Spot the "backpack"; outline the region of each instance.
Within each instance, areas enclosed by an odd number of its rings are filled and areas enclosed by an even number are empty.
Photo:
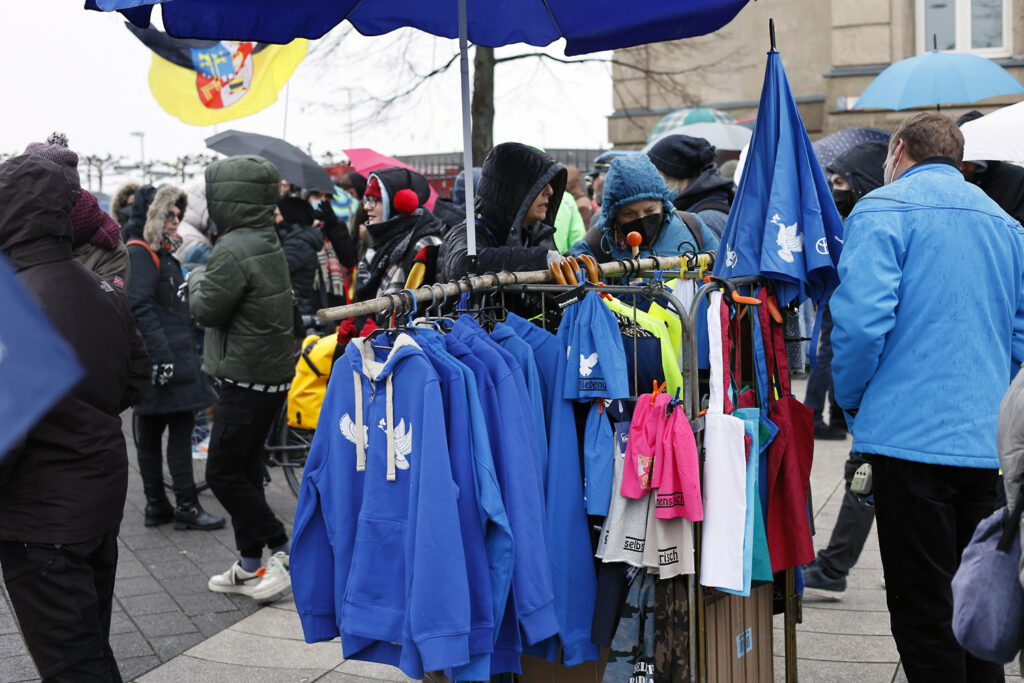
[[[316,428],[332,367],[337,357],[342,354],[345,348],[338,345],[337,334],[333,333],[322,337],[310,335],[303,340],[301,353],[296,364],[295,373],[287,398],[288,424],[294,428],[312,430]]]

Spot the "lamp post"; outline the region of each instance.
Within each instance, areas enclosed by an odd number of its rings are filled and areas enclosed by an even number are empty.
[[[138,137],[140,141],[140,168],[141,166],[143,184],[147,184],[147,181],[144,152],[144,138],[145,134],[144,131],[134,131],[129,134]]]

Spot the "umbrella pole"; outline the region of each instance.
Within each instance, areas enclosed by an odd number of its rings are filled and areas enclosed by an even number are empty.
[[[462,111],[464,155],[464,170],[466,182],[466,212],[467,254],[469,261],[469,275],[475,275],[477,259],[476,254],[475,223],[475,195],[471,131],[471,113],[468,56],[468,28],[466,0],[458,0],[458,10]]]

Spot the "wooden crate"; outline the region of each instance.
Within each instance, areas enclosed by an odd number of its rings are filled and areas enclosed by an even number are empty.
[[[768,584],[754,588],[748,598],[720,593],[706,600],[707,683],[728,683],[748,681],[773,681],[773,654],[772,585]]]

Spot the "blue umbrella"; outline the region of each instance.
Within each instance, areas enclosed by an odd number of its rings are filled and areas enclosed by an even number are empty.
[[[916,107],[954,103],[969,103],[1000,95],[1024,93],[1024,86],[1005,69],[989,59],[971,54],[933,51],[927,54],[905,59],[886,68],[872,81],[854,105],[854,109],[878,109],[901,110]]]
[[[749,0],[687,0],[683,2],[624,3],[618,0],[519,0],[515,2],[488,0],[313,0],[249,0],[243,3],[236,0],[86,0],[85,8],[121,12],[135,25],[148,28],[152,6],[160,4],[163,24],[169,34],[182,38],[223,39],[286,43],[298,37],[316,39],[346,19],[363,35],[380,35],[402,27],[413,27],[441,37],[460,38],[464,155],[464,168],[471,168],[470,109],[468,41],[491,48],[520,42],[542,47],[560,38],[566,38],[566,56],[702,35],[717,30],[733,19]],[[469,256],[475,255],[474,198],[472,187],[467,185],[467,244]]]
[[[773,49],[768,54],[765,78],[752,139],[749,147],[745,169],[723,234],[713,274],[724,277],[763,275],[774,282],[779,303],[783,305],[809,297],[817,303],[826,299],[838,283],[836,268],[842,246],[842,223],[823,172],[816,158],[795,102],[778,52]]]
[[[0,318],[0,422],[4,427],[0,432],[0,462],[9,451],[57,401],[83,377],[83,371],[73,351],[56,330],[39,307],[17,279],[6,259],[0,254],[0,300],[4,300],[4,313]]]

